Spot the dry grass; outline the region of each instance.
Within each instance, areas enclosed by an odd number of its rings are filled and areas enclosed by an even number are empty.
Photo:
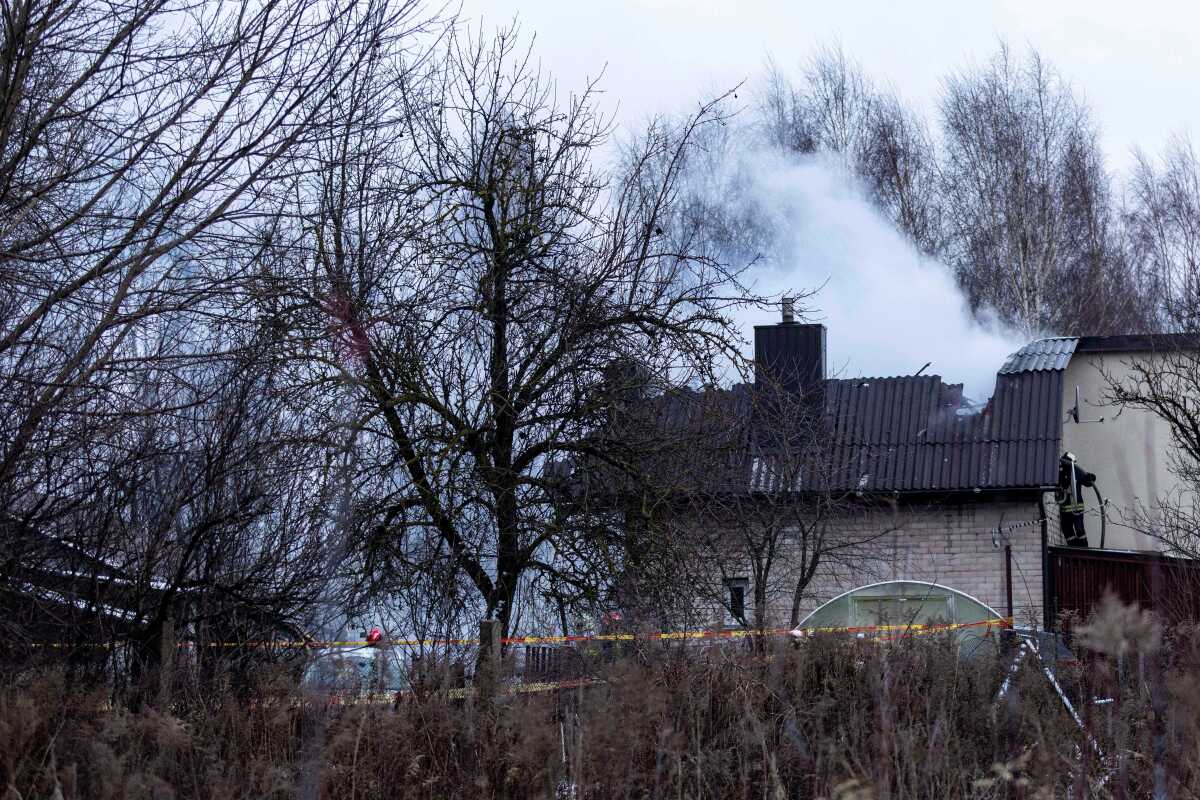
[[[1157,783],[1171,796],[1195,796],[1200,789],[1200,638],[1184,629],[1159,640],[1141,631],[1153,652],[1138,653],[1125,645],[1061,676],[1072,701],[1102,694],[1115,702],[1078,704],[1098,756],[1037,668],[1024,669],[1003,701],[996,701],[1007,663],[995,658],[958,659],[952,643],[925,639],[881,645],[829,637],[759,655],[729,649],[646,651],[600,667],[604,684],[552,694],[460,701],[438,696],[397,704],[330,707],[277,681],[263,680],[253,703],[232,696],[191,701],[166,713],[108,708],[101,694],[80,694],[51,674],[0,690],[0,798],[318,797],[325,798],[442,797],[637,797],[874,798],[1145,797]],[[1110,627],[1093,631],[1098,640],[1126,642]]]

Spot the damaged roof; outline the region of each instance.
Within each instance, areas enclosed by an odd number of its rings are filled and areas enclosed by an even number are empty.
[[[908,377],[856,381],[826,380],[826,417],[831,427],[834,484],[878,491],[915,491],[1029,489],[1049,487],[1056,483],[1063,421],[1064,371],[1075,353],[1108,353],[1200,349],[1200,335],[1188,333],[1128,336],[1044,338],[1030,342],[1007,358],[997,374],[996,390],[981,414],[957,414],[953,394],[962,387],[947,386],[935,377]]]
[[[830,482],[833,487],[878,491],[920,492],[924,491],[1022,489],[1049,487],[1056,482],[1060,446],[1063,367],[1049,367],[1040,359],[1035,368],[1008,371],[998,375],[995,393],[981,413],[962,413],[961,386],[943,384],[939,376],[912,376],[871,380],[830,380],[826,382],[826,418],[830,435]]]
[[[962,384],[947,384],[937,375],[824,380],[819,453],[796,468],[797,454],[773,451],[753,429],[755,388],[744,383],[728,389],[675,390],[635,404],[642,409],[636,440],[656,443],[650,472],[687,491],[712,492],[777,491],[790,481],[790,490],[911,494],[968,491],[1041,491],[1056,484],[1064,413],[1064,372],[1074,354],[1111,342],[1060,336],[1030,342],[1008,357],[997,373],[995,391],[982,410],[962,398]]]
[[[743,384],[728,390],[676,391],[663,394],[640,407],[650,413],[642,418],[641,440],[654,439],[658,446],[652,469],[692,491],[779,491],[786,480],[794,491],[813,490],[920,493],[960,491],[1036,491],[1056,484],[1064,413],[1064,372],[1075,354],[1200,349],[1200,334],[1163,334],[1150,336],[1052,337],[1029,342],[1007,358],[998,371],[994,394],[981,411],[964,402],[961,384],[945,384],[938,375],[823,380],[819,457],[795,468],[796,455],[770,451],[752,430],[755,389]],[[776,326],[759,326],[763,330],[773,334]]]
[[[994,395],[981,411],[963,403],[961,384],[946,384],[936,375],[825,380],[822,444],[818,461],[802,468],[791,490],[802,491],[823,487],[833,491],[896,492],[908,493],[986,490],[1034,490],[1052,486],[1056,483],[1062,426],[1063,376],[1075,339],[1035,341],[1008,359],[998,376]],[[776,455],[756,444],[750,430],[753,387],[741,384],[730,390],[684,391],[661,395],[652,404],[662,451],[673,451],[675,455],[656,464],[656,471],[670,471],[673,481],[703,491],[778,491],[781,487],[782,462],[795,454]],[[695,442],[714,425],[721,431],[712,447]]]

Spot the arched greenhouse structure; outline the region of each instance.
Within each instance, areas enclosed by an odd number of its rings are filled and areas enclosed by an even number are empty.
[[[845,629],[861,635],[895,635],[894,626],[926,630],[926,626],[944,624],[955,626],[952,631],[962,644],[977,643],[986,638],[995,639],[1003,617],[999,612],[970,595],[947,586],[926,582],[897,580],[865,585],[840,594],[816,609],[803,620],[794,633],[798,636],[821,631]]]

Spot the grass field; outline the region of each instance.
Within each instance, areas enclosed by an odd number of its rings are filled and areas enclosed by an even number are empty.
[[[47,670],[10,681],[0,693],[0,772],[4,798],[473,797],[907,798],[1109,797],[1194,796],[1200,791],[1200,638],[1187,628],[1163,634],[1136,613],[1116,608],[1085,632],[1092,656],[1057,673],[1082,725],[1075,722],[1035,659],[1028,659],[1002,694],[1012,656],[985,654],[962,660],[950,638],[927,638],[879,643],[830,636],[755,653],[736,647],[691,648],[657,645],[598,667],[597,682],[552,692],[502,693],[491,699],[437,692],[392,703],[330,703],[264,671],[251,695],[182,693],[169,710],[114,708],[105,692],[68,685],[63,672]]]

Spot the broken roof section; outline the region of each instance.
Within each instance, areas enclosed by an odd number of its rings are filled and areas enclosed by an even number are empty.
[[[834,486],[873,491],[928,492],[970,490],[1029,489],[1051,486],[1055,483],[1061,432],[1062,370],[1040,369],[999,374],[995,394],[981,414],[958,415],[962,389],[943,384],[938,376],[916,376],[871,380],[828,380],[826,415],[830,429],[832,482]]]
[[[821,448],[817,459],[797,471],[794,453],[773,452],[752,434],[754,387],[740,384],[730,390],[678,391],[661,395],[640,407],[651,412],[642,431],[660,443],[654,471],[671,475],[674,485],[696,491],[742,492],[815,491],[910,494],[973,491],[1039,491],[1055,485],[1061,448],[1064,371],[1077,344],[1077,339],[1044,339],[1027,344],[1007,359],[998,373],[995,392],[980,413],[959,413],[966,408],[961,384],[947,384],[937,375],[823,380]],[[702,436],[711,427],[720,432],[716,437]]]
[[[963,407],[962,385],[943,383],[939,375],[826,380],[825,417],[829,433],[828,472],[832,488],[868,492],[924,492],[1044,489],[1056,482],[1062,427],[1063,373],[1077,345],[1077,338],[1056,338],[1033,341],[1010,356],[998,372],[995,392],[980,414],[958,414]],[[760,456],[752,466],[751,486],[760,491],[770,489],[770,458]]]

